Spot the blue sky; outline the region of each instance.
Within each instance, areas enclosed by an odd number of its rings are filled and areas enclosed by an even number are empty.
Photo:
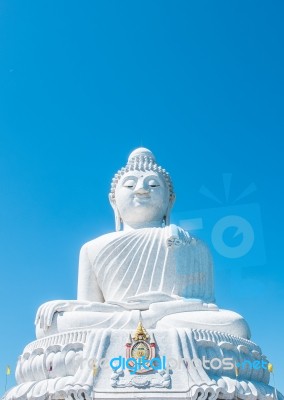
[[[205,226],[197,234],[209,241],[215,260],[216,299],[219,306],[237,311],[247,319],[252,331],[252,338],[275,365],[276,386],[284,392],[284,375],[282,339],[284,298],[283,245],[283,85],[283,19],[284,5],[282,1],[176,1],[72,1],[2,0],[0,6],[0,258],[1,275],[0,391],[4,390],[5,366],[8,362],[14,371],[17,358],[26,344],[34,339],[33,321],[37,307],[46,300],[76,298],[78,252],[83,243],[114,228],[113,214],[107,198],[112,175],[122,166],[133,149],[142,145],[151,149],[161,165],[171,173],[177,195],[174,211],[175,221],[186,221],[193,218],[201,218]],[[233,213],[249,221],[255,233],[255,245],[247,255],[231,260],[220,256],[214,247],[210,233],[217,220]],[[226,231],[225,240],[229,246],[239,246],[243,236],[234,237],[233,227]],[[229,184],[223,182],[223,174],[233,174],[227,201],[224,190]],[[221,205],[200,192],[202,185],[221,200]],[[257,189],[238,201],[237,197],[252,184]],[[11,375],[9,385],[14,383]]]

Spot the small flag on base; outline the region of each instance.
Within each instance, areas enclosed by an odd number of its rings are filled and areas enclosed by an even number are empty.
[[[239,369],[235,364],[235,374],[237,378],[239,375]]]
[[[5,384],[5,393],[7,388],[8,377],[11,373],[11,369],[9,365],[7,365],[6,368]]]
[[[93,376],[96,376],[97,372],[97,368],[95,363],[93,366]]]
[[[272,373],[273,373],[274,369],[273,371],[273,364],[269,363],[268,362],[268,367],[267,367],[269,372]]]

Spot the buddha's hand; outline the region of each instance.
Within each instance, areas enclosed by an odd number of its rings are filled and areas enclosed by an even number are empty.
[[[39,308],[36,315],[35,321],[35,325],[39,325],[45,331],[51,326],[53,318],[56,312],[58,313],[65,311],[72,311],[80,305],[86,305],[90,303],[88,301],[66,300],[55,300],[42,304]]]

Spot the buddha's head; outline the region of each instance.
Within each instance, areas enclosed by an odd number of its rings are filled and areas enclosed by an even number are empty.
[[[115,212],[116,230],[120,231],[122,222],[126,226],[133,228],[140,228],[150,226],[161,226],[168,225],[170,221],[170,212],[175,199],[172,182],[169,174],[156,163],[155,158],[151,151],[145,148],[138,148],[131,153],[128,159],[126,166],[119,170],[112,180],[111,191],[109,195],[110,202]]]

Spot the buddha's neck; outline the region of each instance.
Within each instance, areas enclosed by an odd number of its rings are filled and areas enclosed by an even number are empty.
[[[159,221],[154,221],[139,223],[123,223],[123,231],[126,231],[139,229],[146,228],[159,227],[163,227],[163,221]]]

